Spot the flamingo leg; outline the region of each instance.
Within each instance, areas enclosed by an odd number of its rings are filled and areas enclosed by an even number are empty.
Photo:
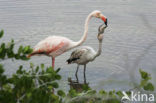
[[[55,60],[56,59],[52,57],[52,69],[54,69]],[[54,87],[52,90],[52,93],[54,93]]]
[[[56,58],[52,57],[52,67],[54,70],[55,59]]]
[[[86,63],[84,66],[84,84],[86,84],[86,74],[85,76],[86,68]]]
[[[77,69],[75,75],[78,83],[79,83],[78,76],[77,75],[79,67],[79,65],[77,65]]]

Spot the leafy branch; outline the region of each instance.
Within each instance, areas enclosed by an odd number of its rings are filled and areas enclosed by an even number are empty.
[[[27,54],[30,54],[32,52],[32,48],[31,50],[30,46],[20,46],[17,52],[15,54],[14,49],[15,44],[13,38],[9,43],[5,44],[7,43],[1,43],[0,48],[0,59],[1,61],[4,60],[12,58],[13,60],[13,58],[17,60],[21,59],[22,60],[27,60],[30,58],[27,58]],[[0,32],[0,39],[3,37],[4,33],[4,32],[2,29]]]

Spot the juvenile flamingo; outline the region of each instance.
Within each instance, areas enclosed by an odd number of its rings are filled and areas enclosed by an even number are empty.
[[[99,41],[99,48],[97,52],[92,48],[88,46],[84,46],[79,48],[72,52],[72,53],[69,59],[67,60],[68,64],[75,63],[77,64],[77,69],[75,74],[77,81],[78,82],[79,82],[78,79],[77,75],[79,67],[79,65],[84,65],[84,82],[86,85],[86,77],[85,73],[86,69],[86,65],[87,63],[92,61],[101,54],[103,36],[104,30],[107,26],[108,25],[101,25],[100,27],[99,25],[98,33],[97,37]]]
[[[39,42],[34,48],[32,53],[27,56],[30,57],[36,55],[44,55],[52,57],[52,68],[54,68],[55,61],[55,57],[56,57],[71,49],[76,47],[82,45],[82,43],[86,40],[88,31],[88,25],[91,18],[94,17],[99,18],[104,21],[104,22],[107,26],[107,19],[100,11],[96,10],[92,12],[91,12],[86,19],[85,24],[84,34],[83,35],[79,41],[75,42],[65,37],[59,36],[50,36]]]

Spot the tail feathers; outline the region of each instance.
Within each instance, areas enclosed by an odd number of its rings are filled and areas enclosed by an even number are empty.
[[[29,58],[34,55],[36,54],[32,53],[28,55],[27,54],[27,58]]]
[[[30,58],[31,57],[30,53],[28,56],[27,54],[27,58]]]
[[[47,55],[47,53],[45,52],[34,52],[30,54],[26,57],[29,58],[30,58],[30,57],[35,55],[38,54],[42,54]]]

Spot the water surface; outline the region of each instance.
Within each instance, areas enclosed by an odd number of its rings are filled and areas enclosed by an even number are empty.
[[[132,87],[131,82],[132,79],[135,83],[138,79],[138,69],[141,68],[147,71],[152,74],[153,79],[153,83],[156,83],[156,64],[156,29],[156,11],[155,0],[100,0],[80,0],[78,1],[68,0],[6,0],[0,0],[0,29],[4,29],[5,35],[2,41],[7,43],[11,38],[15,39],[16,44],[17,48],[20,45],[30,45],[32,47],[41,40],[46,37],[52,35],[59,35],[67,37],[73,40],[78,41],[83,33],[84,27],[84,23],[85,19],[90,12],[94,10],[99,10],[108,17],[108,27],[105,32],[104,37],[102,54],[94,62],[87,64],[87,80],[94,89],[104,89],[108,90],[113,88],[122,90],[127,89]],[[63,77],[62,84],[62,88],[67,88],[67,77],[73,77],[76,69],[76,65],[67,65],[66,60],[70,55],[73,50],[72,50],[60,56],[56,60],[56,68],[61,67],[60,73]],[[12,64],[11,60],[6,60],[3,64],[5,65],[7,74],[10,75],[15,72],[18,66],[22,64],[26,69],[31,61],[36,65],[43,63],[47,66],[51,66],[51,58],[42,56],[44,57],[32,57],[30,61],[26,62],[20,61],[14,61]],[[92,47],[97,50],[98,42],[96,38],[98,26],[102,24],[102,21],[94,18],[90,21],[88,37],[86,41],[83,45],[88,45]],[[135,72],[135,79],[130,78],[129,74]],[[82,75],[83,69],[80,69],[79,77],[83,77]]]

